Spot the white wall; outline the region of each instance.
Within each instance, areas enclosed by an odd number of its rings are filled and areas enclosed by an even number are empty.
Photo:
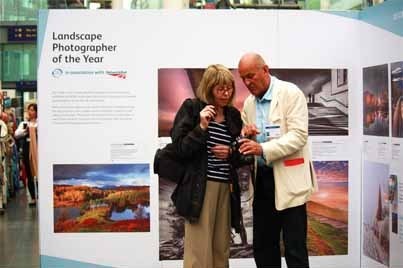
[[[349,132],[348,137],[333,137],[344,147],[340,154],[321,160],[349,160],[349,194],[348,255],[311,257],[311,267],[360,267],[360,256],[361,172],[360,167],[361,151],[356,148],[361,141],[362,129],[359,125],[362,120],[362,66],[399,58],[389,50],[397,44],[403,44],[401,38],[351,19],[313,11],[244,10],[203,12],[194,10],[174,11],[89,11],[51,10],[48,15],[46,34],[38,72],[39,80],[41,122],[39,143],[47,145],[41,147],[39,165],[40,179],[40,253],[45,255],[117,267],[181,267],[181,262],[172,261],[160,263],[158,259],[158,185],[156,176],[151,177],[151,233],[143,233],[53,234],[52,163],[109,163],[108,151],[110,143],[121,140],[136,140],[141,144],[146,143],[137,160],[152,163],[153,153],[157,145],[157,68],[204,67],[213,63],[220,63],[236,69],[241,54],[250,51],[259,52],[266,58],[271,68],[347,68],[349,72]],[[133,126],[111,125],[100,134],[96,129],[84,126],[72,134],[66,129],[51,124],[51,92],[56,89],[82,89],[86,88],[121,89],[133,90],[138,95],[137,108],[141,119]],[[55,80],[50,72],[61,65],[52,64],[51,36],[53,32],[86,32],[103,33],[107,42],[118,44],[118,50],[101,64],[64,64],[61,68],[76,69],[106,69],[111,68],[128,70],[128,77],[126,81],[105,80],[83,77]],[[231,260],[231,267],[255,267],[253,259]],[[382,52],[374,51],[375,45],[366,45],[375,39],[380,41],[379,47],[389,48]],[[322,137],[312,137],[310,141],[322,141]]]

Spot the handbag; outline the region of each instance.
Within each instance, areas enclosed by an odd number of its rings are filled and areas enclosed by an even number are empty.
[[[181,157],[177,152],[175,147],[172,143],[168,143],[165,147],[161,149],[157,149],[154,158],[153,169],[154,167],[154,174],[158,174],[159,176],[167,179],[173,182],[178,183],[181,181],[185,173],[186,168],[188,160]],[[198,99],[191,99],[192,104],[192,112],[193,122],[195,126],[198,122],[199,112],[203,107],[201,103]],[[185,101],[191,100],[189,98]]]
[[[192,178],[193,178],[199,174],[194,170],[189,169],[189,165],[192,160],[183,157],[177,152],[176,145],[170,143],[161,149],[157,149],[155,153],[153,166],[154,170],[154,174],[158,174],[161,177],[174,182],[176,186],[171,196],[171,199],[175,207],[178,214],[184,217],[191,222],[196,221],[198,217],[197,208],[195,209],[196,204],[192,201],[197,198],[198,191],[193,191],[195,182]],[[192,117],[193,127],[198,123],[199,113],[204,104],[196,99],[191,99],[192,103],[192,107],[188,115]]]
[[[154,174],[158,174],[159,176],[167,179],[173,182],[178,183],[181,181],[184,175],[186,167],[185,160],[181,159],[176,152],[174,145],[170,143],[165,146],[165,147],[161,149],[157,149],[154,158],[153,168],[154,170]]]
[[[187,176],[187,180],[185,177],[187,164],[186,160],[179,158],[172,143],[168,143],[165,147],[161,149],[157,149],[154,158],[154,162],[153,166],[155,175],[157,174],[161,177],[169,180],[177,184],[171,196],[171,199],[175,207],[178,214],[186,218],[193,223],[195,217],[192,217],[192,199],[193,191],[192,180],[188,179],[192,176]]]

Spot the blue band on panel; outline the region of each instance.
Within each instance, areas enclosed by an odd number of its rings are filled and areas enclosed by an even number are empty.
[[[37,52],[38,66],[39,68],[39,63],[41,59],[41,55],[44,39],[46,31],[47,22],[48,18],[48,14],[49,14],[48,10],[39,10],[38,21],[38,25],[37,44]]]
[[[349,18],[353,19],[357,19],[358,21],[359,17],[360,11],[325,11],[325,13],[331,14],[335,15]]]
[[[400,36],[403,36],[403,0],[389,0],[376,6],[367,8],[361,11],[323,11],[326,13],[349,18],[360,20],[367,23],[378,27],[391,32]]]
[[[361,20],[372,25],[374,25],[394,33],[400,36],[403,36],[403,0],[389,0],[376,6],[365,9],[360,13],[360,20]]]
[[[99,265],[83,262],[76,261],[62,258],[48,256],[44,255],[40,255],[40,264],[41,268],[55,268],[53,267],[62,268],[72,268],[70,267],[79,268],[111,268],[113,267]]]

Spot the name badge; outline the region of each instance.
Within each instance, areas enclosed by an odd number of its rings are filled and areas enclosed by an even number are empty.
[[[278,138],[281,136],[280,125],[276,124],[271,124],[267,123],[265,127],[266,138],[269,140],[271,139]]]

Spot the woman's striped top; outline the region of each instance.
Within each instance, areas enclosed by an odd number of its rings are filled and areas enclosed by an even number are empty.
[[[207,179],[210,180],[222,182],[228,182],[229,180],[230,165],[228,159],[222,159],[216,158],[210,150],[213,147],[218,144],[230,146],[231,142],[231,136],[229,130],[225,121],[218,123],[213,121],[209,123],[208,130],[207,146],[208,156]]]

